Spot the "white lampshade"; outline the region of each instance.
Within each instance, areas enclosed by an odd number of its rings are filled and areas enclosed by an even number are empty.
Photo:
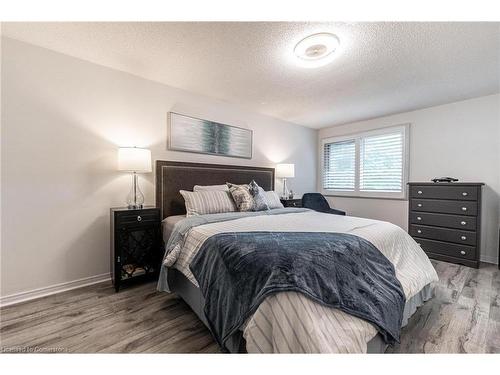
[[[281,178],[293,178],[294,176],[294,164],[278,164],[276,167],[276,177]]]
[[[151,154],[150,150],[141,148],[133,147],[123,147],[118,149],[118,170],[123,171],[135,172],[140,173],[152,172]]]

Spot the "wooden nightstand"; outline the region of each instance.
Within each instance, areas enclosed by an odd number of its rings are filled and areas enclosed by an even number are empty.
[[[112,279],[117,293],[121,285],[134,281],[149,279],[158,275],[161,262],[161,230],[160,209],[153,207],[146,207],[142,209],[111,208],[110,212],[111,224],[111,263],[110,261]]]
[[[286,199],[280,198],[280,200],[284,207],[302,207],[302,199],[294,199],[296,198],[290,199]]]

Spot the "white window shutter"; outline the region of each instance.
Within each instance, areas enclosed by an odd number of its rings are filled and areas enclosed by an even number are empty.
[[[349,140],[324,144],[324,150],[323,159],[324,163],[323,184],[323,188],[326,190],[351,191],[355,191],[355,178],[356,143],[354,139],[353,140]]]
[[[402,131],[398,131],[392,133],[362,137],[360,140],[360,160],[359,183],[359,190],[367,192],[402,192],[403,188],[403,159],[404,135]]]

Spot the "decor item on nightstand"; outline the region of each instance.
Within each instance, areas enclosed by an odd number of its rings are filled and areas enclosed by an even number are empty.
[[[127,203],[129,209],[142,209],[144,202],[144,196],[138,185],[138,178],[137,173],[148,173],[152,171],[151,158],[151,153],[148,149],[133,147],[123,147],[118,149],[118,170],[123,171],[132,172],[132,178],[133,178],[131,190],[127,197],[126,203]]]
[[[428,183],[413,182],[409,184],[409,208],[408,229],[409,233],[427,254],[431,258],[478,268],[480,263],[481,209],[481,192],[483,183],[434,182]]]
[[[288,199],[289,197],[289,192],[287,186],[287,178],[294,178],[294,164],[278,164],[276,167],[276,177],[284,179],[283,180],[283,189],[281,197],[283,199]]]
[[[161,245],[161,231],[160,208],[148,207],[142,209],[114,208],[110,209],[111,225],[111,273],[114,286],[117,293],[122,284],[134,281],[147,280],[158,275],[161,259],[162,252]]]

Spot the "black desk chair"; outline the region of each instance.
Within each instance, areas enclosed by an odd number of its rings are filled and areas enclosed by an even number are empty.
[[[305,193],[302,198],[302,207],[309,208],[319,212],[340,215],[345,215],[347,214],[343,211],[331,208],[330,207],[327,200],[322,194],[318,193]]]

